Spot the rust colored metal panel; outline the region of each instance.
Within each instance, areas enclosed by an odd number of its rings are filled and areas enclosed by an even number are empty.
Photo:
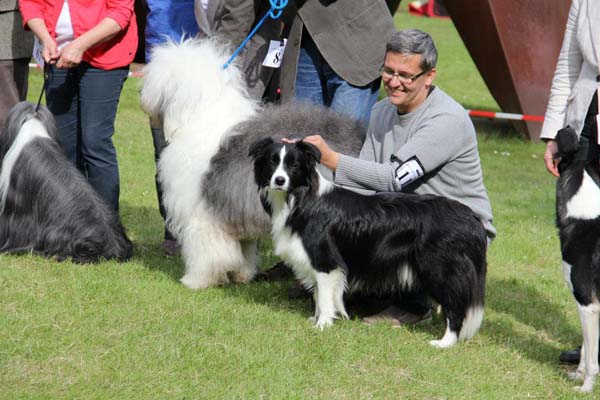
[[[461,37],[492,95],[504,112],[538,115],[544,115],[550,90],[551,82],[563,37],[571,0],[445,0],[445,5]],[[534,122],[520,122],[515,126],[529,139],[538,140],[542,124]]]

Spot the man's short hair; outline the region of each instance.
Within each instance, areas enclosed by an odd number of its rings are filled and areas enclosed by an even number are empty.
[[[389,52],[412,55],[416,54],[420,54],[422,58],[420,65],[423,71],[428,71],[435,67],[437,62],[437,50],[431,36],[425,32],[417,29],[405,29],[394,33],[386,44],[386,54]]]

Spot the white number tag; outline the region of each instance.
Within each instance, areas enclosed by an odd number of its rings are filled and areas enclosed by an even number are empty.
[[[287,41],[287,39],[279,40],[278,41],[272,40],[270,42],[269,48],[266,56],[262,64],[264,66],[274,68],[279,68],[281,64]]]

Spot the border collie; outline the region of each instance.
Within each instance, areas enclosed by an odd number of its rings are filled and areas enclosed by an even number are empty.
[[[316,306],[314,320],[318,329],[330,326],[336,317],[348,318],[342,297],[346,290],[373,293],[393,292],[421,288],[442,307],[447,321],[446,331],[442,339],[429,342],[434,346],[444,348],[453,346],[460,340],[470,339],[479,329],[483,316],[486,266],[486,236],[483,226],[476,215],[466,206],[452,200],[435,196],[422,196],[397,193],[381,193],[371,196],[363,195],[338,187],[323,179],[315,167],[321,155],[314,146],[301,142],[285,146],[267,138],[253,143],[249,152],[254,161],[255,180],[266,211],[270,214],[273,223],[272,234],[275,253],[291,266],[296,276],[306,288],[314,290]]]
[[[305,136],[319,131],[336,150],[349,154],[359,154],[365,130],[357,121],[339,115],[323,107],[294,104],[279,106],[262,106],[248,97],[242,75],[235,65],[222,69],[229,56],[228,48],[213,40],[190,39],[179,43],[167,43],[153,48],[151,60],[145,67],[141,99],[143,108],[152,116],[161,120],[168,144],[161,154],[158,167],[158,175],[162,185],[168,225],[180,244],[186,272],[181,280],[188,288],[197,289],[232,282],[249,282],[257,272],[256,247],[257,240],[269,235],[270,221],[263,209],[256,191],[251,160],[248,156],[248,148],[255,140],[269,136],[281,137]]]
[[[558,149],[557,157],[561,158],[558,168],[561,176],[557,179],[556,202],[556,211],[563,263],[564,277],[575,298],[582,326],[583,338],[580,363],[575,373],[571,374],[572,379],[583,379],[583,385],[578,389],[584,392],[592,391],[596,376],[599,372],[598,355],[600,303],[597,296],[600,292],[600,166],[598,161],[592,162],[576,160],[575,155],[578,149],[578,139],[574,129],[567,127],[560,130],[556,137]]]
[[[82,175],[65,157],[59,143],[53,115],[42,105],[37,112],[34,104],[22,102],[14,106],[7,117],[5,129],[0,138],[0,253],[20,253],[31,252],[45,256],[53,256],[59,259],[71,258],[74,262],[87,263],[105,259],[128,260],[132,254],[132,245],[126,234],[117,214],[104,203]]]

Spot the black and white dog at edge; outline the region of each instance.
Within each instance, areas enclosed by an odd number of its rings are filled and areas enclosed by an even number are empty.
[[[364,138],[365,127],[350,119],[339,115],[323,107],[294,104],[278,106],[265,106],[248,97],[245,80],[235,64],[223,68],[231,53],[230,47],[215,40],[188,39],[178,43],[170,42],[153,48],[150,62],[145,66],[141,100],[144,111],[161,121],[168,145],[161,154],[158,167],[158,176],[163,188],[163,199],[167,214],[167,224],[178,240],[185,265],[185,273],[181,281],[189,288],[196,289],[234,282],[249,282],[257,272],[257,239],[268,237],[271,226],[268,216],[263,209],[254,182],[252,162],[248,155],[249,145],[258,139],[266,137],[301,137],[318,132],[336,149],[346,154],[358,155]]]
[[[571,127],[560,129],[556,137],[558,151],[556,156],[561,159],[558,165],[560,175],[557,181],[556,198],[556,215],[561,247],[564,277],[575,298],[582,327],[583,339],[580,362],[576,371],[569,376],[574,379],[583,379],[583,384],[577,389],[583,392],[592,392],[599,369],[598,354],[600,304],[598,297],[600,290],[600,166],[598,161],[577,160],[575,156],[579,146],[577,135]]]
[[[322,329],[333,324],[335,318],[349,318],[344,303],[344,293],[354,291],[377,294],[401,293],[413,289],[422,289],[441,306],[446,319],[446,331],[442,338],[429,343],[440,348],[452,347],[460,340],[468,340],[477,332],[483,319],[486,266],[487,239],[483,225],[476,214],[468,207],[456,201],[432,195],[414,195],[398,193],[380,193],[373,195],[364,195],[338,187],[323,178],[317,169],[320,154],[316,147],[300,141],[293,144],[283,144],[270,138],[256,141],[248,150],[254,161],[255,178],[265,210],[271,215],[274,252],[293,268],[296,276],[307,289],[313,290],[315,301],[314,323]]]
[[[127,237],[117,213],[104,203],[80,171],[67,160],[60,145],[53,115],[44,105],[37,110],[34,103],[21,102],[14,106],[8,114],[4,130],[0,136],[0,253],[32,253],[61,260],[69,258],[77,263],[89,263],[107,259],[126,260],[132,257],[133,245]]]

